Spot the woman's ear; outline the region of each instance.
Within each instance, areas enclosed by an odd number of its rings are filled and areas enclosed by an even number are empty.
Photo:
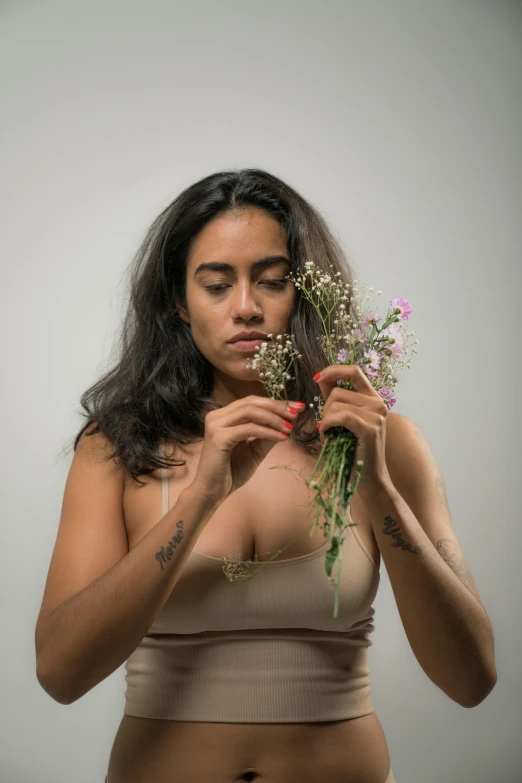
[[[185,304],[181,302],[181,300],[175,298],[175,304],[177,311],[182,319],[188,324],[190,324],[190,319],[187,308]]]

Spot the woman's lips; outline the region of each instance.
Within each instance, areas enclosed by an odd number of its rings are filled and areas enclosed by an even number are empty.
[[[231,343],[230,342],[231,346],[236,348],[242,351],[250,351],[255,350],[256,346],[263,344],[263,339],[256,339],[254,340],[241,340]]]

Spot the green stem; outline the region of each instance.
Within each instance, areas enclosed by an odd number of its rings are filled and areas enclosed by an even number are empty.
[[[343,532],[344,528],[339,531],[338,542],[337,572],[337,576],[335,584],[334,611],[334,618],[338,618],[339,604],[339,589],[342,554],[342,539],[340,538]],[[334,508],[337,509],[337,498],[339,494],[340,487],[344,472],[345,458],[345,453],[344,451],[338,475],[336,496],[334,500]],[[344,516],[343,521],[344,523]]]

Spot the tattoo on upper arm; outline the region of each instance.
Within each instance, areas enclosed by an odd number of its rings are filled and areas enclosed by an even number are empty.
[[[436,549],[448,565],[461,580],[463,583],[480,602],[480,599],[468,564],[464,554],[457,543],[450,539],[440,539],[436,544]]]

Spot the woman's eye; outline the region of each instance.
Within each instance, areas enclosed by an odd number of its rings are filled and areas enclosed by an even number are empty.
[[[267,284],[271,287],[282,287],[287,283],[286,279],[279,280],[273,280],[264,280],[260,282]],[[218,284],[211,286],[205,286],[205,290],[213,292],[218,292],[222,290],[228,286],[225,284]]]

